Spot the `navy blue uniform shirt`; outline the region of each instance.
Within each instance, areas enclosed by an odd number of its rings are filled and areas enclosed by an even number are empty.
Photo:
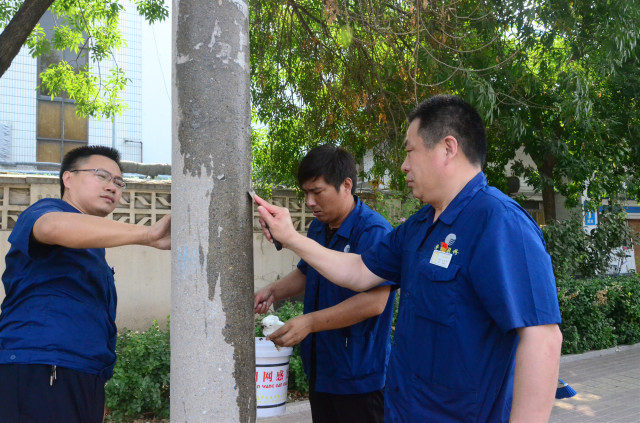
[[[316,332],[316,391],[335,394],[357,394],[371,392],[384,388],[385,376],[390,350],[390,330],[392,321],[395,293],[391,292],[385,309],[381,315],[373,317],[347,328]],[[333,250],[360,254],[378,241],[391,230],[391,225],[379,214],[371,209],[355,197],[356,205],[331,240],[328,248]],[[317,299],[319,310],[334,306],[359,293],[335,285],[322,276],[302,259],[297,266],[306,277],[304,314],[315,311],[316,292],[320,293]],[[327,226],[316,219],[310,225],[307,236],[324,246]],[[301,352],[304,368],[307,375],[311,375],[311,343],[312,333],[301,342]]]
[[[98,374],[104,382],[111,377],[116,358],[115,349],[117,334],[115,322],[117,298],[112,270],[105,261],[105,249],[74,249],[38,243],[32,236],[33,225],[39,217],[50,212],[62,212],[81,213],[65,201],[57,199],[41,199],[21,213],[9,238],[12,247],[6,257],[6,269],[2,277],[6,296],[3,302],[0,317],[0,364],[45,364],[56,365],[91,374]]]
[[[401,288],[399,312],[385,393],[385,421],[389,423],[400,422],[508,422],[511,407],[515,356],[518,340],[516,328],[559,323],[560,315],[552,267],[539,226],[519,205],[495,188],[487,186],[484,174],[478,173],[433,223],[434,209],[427,205],[362,255],[365,265],[375,274],[386,279],[398,281]]]

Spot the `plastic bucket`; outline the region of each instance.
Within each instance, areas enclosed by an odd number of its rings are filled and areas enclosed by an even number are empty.
[[[294,348],[288,347],[281,347],[279,351],[271,341],[268,341],[263,338],[255,338],[256,360],[256,385],[257,407],[257,417],[261,418],[282,415],[285,411],[287,396],[289,369],[289,359]]]

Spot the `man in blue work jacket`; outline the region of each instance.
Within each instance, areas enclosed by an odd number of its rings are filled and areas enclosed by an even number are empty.
[[[385,422],[540,422],[548,420],[554,400],[562,338],[558,326],[560,316],[550,258],[538,225],[518,204],[488,184],[482,170],[486,155],[486,139],[484,125],[476,110],[457,96],[435,96],[417,106],[410,115],[405,144],[406,156],[402,169],[415,197],[428,204],[361,256],[331,251],[299,235],[293,230],[287,210],[273,206],[257,198],[262,224],[269,226],[274,237],[335,283],[356,290],[369,289],[386,279],[396,281],[402,290],[399,312],[385,393]]]
[[[388,283],[360,293],[333,284],[302,259],[296,269],[283,278],[267,286],[255,294],[255,312],[264,313],[276,301],[304,293],[304,314],[291,320],[267,338],[281,346],[292,346],[301,342],[301,353],[305,371],[310,380],[310,404],[314,423],[372,423],[383,422],[385,373],[390,351],[390,331],[393,313],[394,296]],[[298,171],[298,182],[305,196],[306,204],[315,216],[308,230],[308,238],[332,250],[360,254],[390,231],[391,227],[388,222],[354,195],[357,175],[355,161],[346,150],[328,145],[313,148],[301,162]]]
[[[165,250],[170,248],[170,215],[150,226],[140,226],[104,219],[115,209],[125,188],[117,150],[101,146],[83,146],[66,153],[60,171],[61,199],[43,198],[21,213],[9,237],[11,247],[6,257],[6,269],[2,277],[6,294],[0,316],[0,422],[69,423],[102,423],[104,415],[105,401],[104,384],[112,375],[116,359],[116,290],[114,282],[114,271],[105,261],[105,248],[130,244],[146,245]]]

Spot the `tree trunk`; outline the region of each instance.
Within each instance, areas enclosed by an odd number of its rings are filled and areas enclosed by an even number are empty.
[[[4,74],[26,41],[28,37],[43,15],[55,0],[25,0],[24,2],[0,35],[0,46],[3,46],[0,50],[0,78]]]

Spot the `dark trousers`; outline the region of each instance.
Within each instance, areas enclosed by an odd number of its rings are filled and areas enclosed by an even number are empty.
[[[55,368],[55,379],[52,381],[53,367],[49,365],[31,364],[32,365],[8,364],[0,366],[0,422],[5,423],[102,423],[104,415],[104,407],[105,401],[104,384],[98,376],[59,367]]]
[[[371,393],[342,395],[318,392],[311,392],[309,397],[310,401],[313,423],[384,423],[384,397],[383,390],[369,392]]]

